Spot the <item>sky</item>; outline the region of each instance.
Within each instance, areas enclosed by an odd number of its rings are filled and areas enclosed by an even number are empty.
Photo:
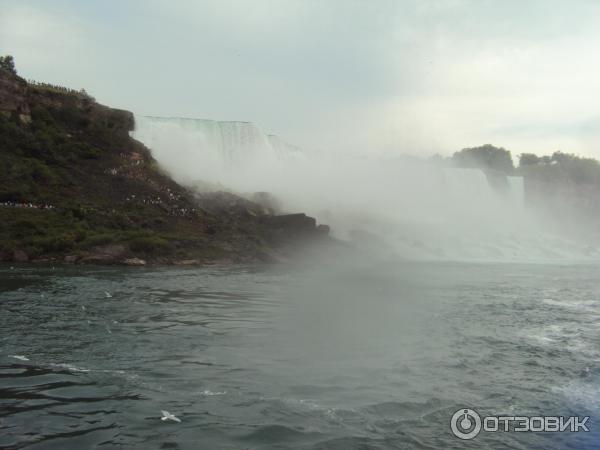
[[[88,90],[99,102],[145,115],[193,117],[220,120],[253,121],[267,133],[276,134],[293,144],[319,151],[385,154],[449,155],[460,149],[489,143],[509,149],[515,155],[525,152],[549,154],[557,150],[600,158],[600,1],[512,0],[133,0],[74,1],[0,0],[0,54],[12,54],[22,77]]]

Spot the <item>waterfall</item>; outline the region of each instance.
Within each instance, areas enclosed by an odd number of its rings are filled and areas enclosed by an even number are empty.
[[[277,155],[283,160],[288,160],[299,159],[304,157],[304,153],[301,148],[296,146],[288,143],[275,135],[267,135],[269,143]]]
[[[449,195],[461,201],[468,199],[474,200],[474,199],[487,201],[493,195],[486,176],[483,171],[479,169],[463,168],[448,168],[443,170],[445,186]]]
[[[509,189],[508,193],[510,198],[514,205],[520,208],[524,207],[524,180],[522,176],[508,176],[507,178]]]
[[[180,181],[201,180],[214,183],[224,183],[237,179],[236,175],[243,173],[251,177],[252,173],[265,172],[277,170],[286,161],[302,158],[303,154],[301,149],[288,143],[274,135],[267,135],[261,129],[251,122],[225,121],[171,117],[135,116],[136,126],[132,136],[143,143],[151,149],[156,159]]]
[[[469,199],[474,202],[479,200],[487,202],[494,201],[493,197],[504,196],[506,203],[518,208],[522,208],[524,204],[524,182],[522,176],[508,176],[500,175],[503,179],[501,184],[502,188],[498,187],[494,188],[490,183],[489,179],[483,171],[479,169],[469,168],[446,168],[444,171],[444,188],[448,189],[448,193],[451,197],[455,197],[463,201]],[[496,181],[499,175],[495,173]]]

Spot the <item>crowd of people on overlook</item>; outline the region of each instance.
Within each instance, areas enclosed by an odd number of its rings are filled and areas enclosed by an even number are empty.
[[[168,214],[172,216],[183,217],[193,216],[197,212],[196,208],[183,208],[176,205],[173,206],[158,196],[154,197],[148,197],[138,196],[133,194],[125,198],[127,202],[138,202],[145,205],[160,205],[165,206],[168,210]],[[174,194],[167,188],[169,200],[174,201],[179,200],[182,196]]]
[[[58,85],[54,85],[49,83],[39,82],[28,78],[27,82],[29,85],[64,93],[72,94],[87,98],[93,100],[93,98],[84,90],[86,89],[77,90]]]
[[[44,203],[45,204],[37,204],[29,202],[21,202],[5,201],[0,203],[0,207],[21,208],[44,209],[53,209],[56,208],[52,205]]]

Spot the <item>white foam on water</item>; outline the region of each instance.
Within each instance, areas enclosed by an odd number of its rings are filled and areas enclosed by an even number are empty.
[[[205,390],[201,392],[201,395],[208,396],[218,396],[227,394],[227,391],[218,391],[214,392],[209,390]]]
[[[596,411],[600,408],[600,386],[587,382],[576,380],[578,381],[571,381],[564,385],[555,386],[551,387],[551,391],[559,394],[567,398],[568,401],[577,405],[581,405],[589,410]]]
[[[600,356],[600,351],[594,343],[591,335],[596,335],[598,332],[592,332],[580,325],[574,323],[571,325],[552,325],[545,327],[527,330],[522,333],[523,337],[531,342],[543,347],[552,347],[561,351],[566,351],[574,353],[582,353],[590,357],[595,357]]]
[[[574,310],[584,312],[596,313],[600,313],[600,305],[597,301],[593,300],[557,300],[550,298],[545,298],[541,301],[545,304],[550,305],[556,307]]]
[[[82,368],[66,363],[50,363],[49,365],[53,367],[57,367],[66,369],[73,372],[79,372],[84,373],[91,372],[91,370],[90,369]]]

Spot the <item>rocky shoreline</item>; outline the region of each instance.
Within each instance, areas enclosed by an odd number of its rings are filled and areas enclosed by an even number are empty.
[[[280,262],[288,261],[305,244],[311,245],[318,241],[325,243],[332,241],[329,235],[329,227],[325,225],[317,225],[315,219],[299,212],[298,214],[263,216],[259,218],[261,225],[268,227],[271,233],[271,237],[285,243],[274,248],[265,248],[244,254],[233,254],[219,258],[206,258],[200,257],[194,258],[189,255],[182,257],[174,257],[166,255],[151,255],[134,252],[124,244],[98,245],[87,250],[75,253],[55,254],[31,258],[23,249],[7,250],[0,250],[0,262],[31,263],[37,264],[58,263],[84,265],[112,265],[135,266],[158,265],[195,266],[219,263],[224,264],[229,263]]]

